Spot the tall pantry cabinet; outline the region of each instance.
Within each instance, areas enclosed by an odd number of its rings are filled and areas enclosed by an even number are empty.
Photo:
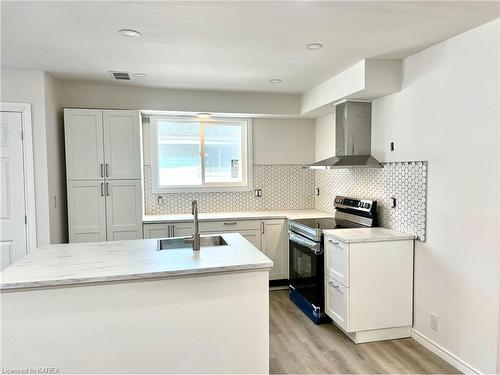
[[[69,242],[87,242],[133,239],[142,238],[141,148],[140,116],[138,111],[123,110],[71,109],[65,108],[64,115],[68,208]]]

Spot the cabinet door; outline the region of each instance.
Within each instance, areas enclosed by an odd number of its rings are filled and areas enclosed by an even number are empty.
[[[257,249],[261,250],[261,231],[259,230],[245,230],[239,232],[242,236],[254,245]]]
[[[162,224],[144,224],[143,227],[143,235],[145,239],[149,239],[166,238],[170,236],[170,225],[161,223]]]
[[[285,227],[285,221],[280,219],[275,220],[266,220],[262,221],[261,251],[273,261],[274,265],[270,272],[270,280],[288,279],[288,245]]]
[[[103,110],[104,144],[105,174],[107,179],[141,179],[141,144],[140,121],[139,113],[137,111],[117,110]]]
[[[325,273],[345,286],[349,288],[349,245],[334,238],[333,237],[325,236]]]
[[[107,241],[118,240],[138,239],[142,237],[142,219],[141,184],[140,180],[107,180],[105,183],[106,207],[107,225]]]
[[[102,110],[84,109],[64,109],[65,148],[66,152],[66,164],[67,180],[83,180],[98,179],[102,178],[104,173],[103,134]]]
[[[104,190],[104,181],[67,181],[68,211],[69,242],[97,242],[106,240],[106,214]]]
[[[171,236],[174,237],[181,237],[192,236],[193,232],[193,223],[191,222],[180,222],[178,223],[171,223]]]
[[[227,231],[202,231],[201,234],[204,235],[222,235],[225,233],[238,233],[241,235],[251,243],[258,249],[260,250],[261,244],[261,230],[251,229],[249,230]]]
[[[342,328],[346,331],[349,331],[349,324],[348,320],[349,308],[349,288],[347,288],[329,276],[325,276],[326,286],[325,288],[326,292],[326,304],[325,313]]]

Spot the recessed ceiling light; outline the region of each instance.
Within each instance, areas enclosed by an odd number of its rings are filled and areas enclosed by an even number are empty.
[[[211,117],[211,113],[205,112],[199,112],[201,113],[197,113],[197,117],[200,118],[204,119],[209,118]]]
[[[275,78],[274,79],[270,79],[269,82],[272,83],[277,83],[275,84],[280,83],[283,81],[281,79]]]
[[[323,48],[323,44],[319,43],[310,43],[305,45],[305,48],[309,50],[317,50]]]
[[[139,31],[131,29],[122,29],[118,31],[121,35],[128,37],[135,38],[141,37],[141,33]]]
[[[144,73],[143,73],[133,73],[133,76],[136,77],[144,77],[148,75]]]

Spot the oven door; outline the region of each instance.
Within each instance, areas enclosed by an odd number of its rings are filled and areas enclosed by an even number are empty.
[[[324,298],[323,294],[324,288],[324,256],[322,247],[320,242],[315,242],[289,230],[289,258],[290,288],[297,292],[315,308],[323,307]]]

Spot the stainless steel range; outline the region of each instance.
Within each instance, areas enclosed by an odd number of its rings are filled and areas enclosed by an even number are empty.
[[[324,253],[323,230],[329,229],[371,227],[377,226],[377,202],[373,200],[336,196],[334,203],[335,209],[334,218],[318,218],[294,220],[289,222],[289,269],[290,273],[289,292],[291,300],[307,315],[317,324],[329,320],[324,311]]]

